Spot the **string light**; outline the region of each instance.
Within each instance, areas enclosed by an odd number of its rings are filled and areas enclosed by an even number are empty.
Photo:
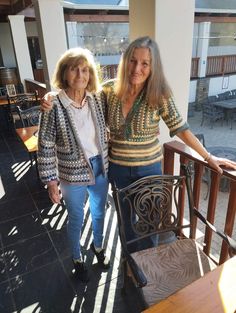
[[[229,38],[234,38],[232,39],[236,40],[236,33],[233,35],[227,35],[211,36],[201,36],[203,37],[197,36],[192,37],[195,39],[214,39]]]
[[[105,42],[107,42],[108,39],[117,39],[122,43],[126,41],[127,40],[129,39],[126,37],[110,36],[112,37],[106,36],[102,36],[101,34],[101,36],[85,35],[79,35],[81,36],[77,36],[81,38],[81,39],[85,39],[87,38],[91,40],[95,38],[99,38],[103,40]]]

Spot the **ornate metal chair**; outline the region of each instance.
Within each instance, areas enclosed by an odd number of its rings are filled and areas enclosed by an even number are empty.
[[[188,167],[182,165],[182,170],[185,175],[177,176],[164,175],[160,176],[150,176],[142,178],[125,188],[118,190],[114,184],[112,187],[114,200],[118,218],[119,233],[122,249],[122,267],[124,278],[124,285],[122,289],[126,293],[128,283],[133,282],[139,295],[138,299],[142,299],[143,306],[147,307],[164,299],[202,276],[216,267],[215,263],[203,252],[200,246],[194,238],[196,229],[196,219],[198,218],[208,227],[209,227],[223,238],[236,254],[236,243],[230,238],[223,233],[216,231],[214,227],[194,208],[192,191],[191,186],[191,177]],[[171,243],[167,243],[141,250],[130,253],[129,246],[135,243],[139,248],[139,243],[145,239],[150,238],[157,234],[160,236],[174,231],[175,239]],[[127,240],[124,228],[124,207],[128,212],[130,225],[135,235],[133,239]],[[182,225],[181,207],[187,201],[189,221]],[[185,202],[184,195],[187,190],[187,200]],[[190,231],[187,239],[186,237],[186,230]]]
[[[8,95],[8,101],[10,113],[10,119],[12,122],[15,128],[29,126],[33,125],[37,125],[38,117],[36,120],[36,115],[40,116],[39,115],[39,111],[38,108],[39,106],[37,92],[33,93],[28,93],[18,94],[15,96],[9,97]]]
[[[30,108],[23,110],[18,106],[17,105],[16,110],[18,114],[23,127],[35,126],[39,124],[40,106],[34,106]]]

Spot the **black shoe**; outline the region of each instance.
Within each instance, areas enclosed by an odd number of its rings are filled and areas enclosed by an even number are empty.
[[[90,246],[90,248],[95,255],[97,259],[99,265],[104,269],[108,269],[110,267],[110,263],[109,259],[105,256],[104,251],[104,249],[103,249],[99,252],[96,251],[94,245],[93,241]]]
[[[76,278],[77,278],[81,281],[85,283],[89,281],[88,272],[87,268],[86,267],[84,262],[75,262],[73,261],[75,272],[74,274]]]

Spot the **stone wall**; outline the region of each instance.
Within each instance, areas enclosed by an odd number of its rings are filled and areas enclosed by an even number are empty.
[[[200,111],[201,109],[201,104],[207,101],[209,88],[209,84],[210,78],[205,78],[199,78],[197,81],[196,94],[195,109],[196,111]]]

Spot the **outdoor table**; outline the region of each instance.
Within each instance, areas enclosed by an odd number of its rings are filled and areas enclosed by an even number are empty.
[[[37,175],[39,176],[38,171],[37,154],[36,154],[38,150],[38,126],[32,126],[30,127],[18,128],[17,127],[16,132],[18,136],[21,140],[29,154],[31,162],[31,166],[32,164],[32,162],[33,158],[34,158],[36,166]]]
[[[229,100],[225,100],[213,102],[213,105],[219,107],[223,108],[225,111],[226,116],[227,120],[230,120],[230,128],[232,129],[234,115],[233,113],[234,109],[236,112],[236,99],[227,99]]]

